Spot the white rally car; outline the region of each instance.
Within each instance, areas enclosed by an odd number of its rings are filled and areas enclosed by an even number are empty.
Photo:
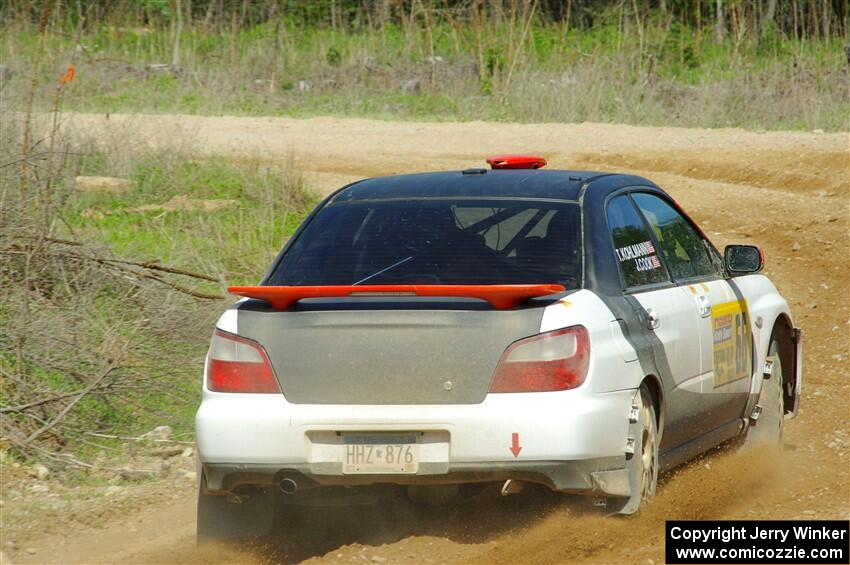
[[[209,349],[196,425],[201,482],[198,506],[198,538],[264,534],[283,505],[345,501],[346,496],[384,487],[422,493],[498,481],[506,494],[524,483],[543,484],[555,491],[594,494],[613,512],[633,513],[655,490],[658,473],[733,437],[778,442],[784,419],[795,416],[801,395],[801,337],[784,299],[761,271],[764,257],[756,246],[728,245],[723,256],[666,192],[642,177],[597,172],[541,170],[544,159],[526,156],[502,156],[489,159],[492,168],[374,178],[348,185],[322,201],[286,245],[258,286],[229,288],[243,298],[220,317]]]

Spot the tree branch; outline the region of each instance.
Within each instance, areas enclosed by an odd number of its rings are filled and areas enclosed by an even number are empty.
[[[30,444],[36,438],[53,427],[65,418],[65,417],[76,404],[90,392],[107,376],[115,369],[118,363],[118,359],[116,357],[102,373],[76,396],[72,401],[67,404],[59,414],[46,424],[28,436],[23,442],[26,445]]]

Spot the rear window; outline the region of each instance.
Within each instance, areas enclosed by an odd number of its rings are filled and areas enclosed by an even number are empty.
[[[531,201],[414,199],[395,201],[378,201],[332,204],[320,210],[288,250],[270,277],[268,284],[281,285],[430,284],[492,284],[559,283],[571,288],[578,287],[581,270],[580,214],[578,204]]]

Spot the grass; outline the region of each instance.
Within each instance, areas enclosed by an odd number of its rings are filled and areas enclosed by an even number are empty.
[[[255,283],[279,250],[283,241],[293,232],[315,200],[299,177],[284,174],[266,167],[258,161],[227,162],[220,159],[202,160],[176,159],[157,154],[140,159],[126,170],[118,170],[133,181],[133,189],[125,195],[87,194],[75,197],[67,206],[66,215],[71,227],[88,238],[106,243],[118,254],[146,261],[155,260],[170,265],[206,273],[232,284]],[[166,203],[177,195],[197,200],[230,200],[233,204],[215,212],[196,210],[139,210],[141,206]],[[116,170],[99,157],[95,157],[97,165],[86,167],[86,174],[108,175]]]
[[[128,175],[135,187],[125,195],[84,194],[76,196],[67,204],[66,217],[70,227],[83,239],[105,243],[116,255],[211,274],[227,284],[254,284],[315,201],[299,177],[264,167],[259,161],[186,160],[155,153],[130,164]],[[172,381],[177,389],[167,396],[145,391],[136,398],[138,410],[98,414],[98,418],[106,417],[118,427],[135,434],[163,422],[174,427],[176,433],[190,434],[193,430],[193,415],[197,407],[199,379],[211,329],[210,306],[195,304],[184,312],[187,324],[195,328],[197,321],[210,326],[186,339],[173,340],[167,336],[156,336],[145,353],[154,357],[166,352],[161,370],[174,372]],[[195,199],[233,199],[234,205],[214,212],[174,210],[136,212],[134,208],[148,204],[160,204],[179,194]],[[101,175],[116,174],[107,155],[97,154],[89,158],[97,165],[87,167],[86,173]],[[105,310],[125,307],[106,296],[100,305]],[[222,290],[222,284],[209,283],[195,288],[213,292]],[[175,366],[174,359],[181,359],[183,364]]]
[[[232,32],[187,25],[181,33],[179,66],[152,70],[148,65],[171,62],[175,40],[172,30],[96,25],[79,38],[84,50],[75,56],[74,29],[49,35],[39,77],[45,95],[50,92],[70,59],[76,59],[77,80],[66,93],[65,108],[80,111],[255,115],[306,117],[326,114],[414,120],[487,120],[532,122],[593,121],[683,126],[845,130],[850,112],[848,69],[841,36],[821,41],[794,41],[770,32],[756,38],[696,41],[692,27],[649,21],[640,39],[635,28],[624,26],[615,13],[605,13],[590,30],[566,29],[560,24],[536,22],[523,43],[506,23],[484,22],[479,42],[472,24],[435,23],[430,35],[422,28],[385,27],[336,30],[277,20]],[[37,43],[31,28],[6,24],[0,55],[14,74],[2,87],[3,96],[12,106],[24,98],[28,65]]]
[[[84,396],[58,427],[60,434],[45,434],[44,442],[82,457],[97,455],[99,444],[118,449],[119,441],[87,438],[86,432],[93,431],[121,436],[136,436],[160,425],[170,425],[178,438],[192,439],[193,417],[199,401],[203,361],[215,319],[229,301],[198,300],[163,286],[128,284],[122,276],[109,276],[71,261],[40,273],[27,314],[21,310],[20,283],[15,285],[15,264],[0,272],[14,281],[0,303],[0,320],[11,330],[19,320],[26,320],[28,353],[23,379],[26,386],[5,386],[0,389],[0,406],[6,407],[81,389],[97,375],[111,357],[122,361],[107,381],[111,388]],[[56,180],[55,193],[61,211],[51,228],[51,237],[75,239],[87,246],[85,254],[151,263],[203,273],[219,282],[189,282],[194,291],[223,294],[225,284],[255,284],[285,241],[316,201],[299,176],[289,169],[271,168],[256,160],[193,159],[177,148],[154,150],[110,143],[99,149],[91,139],[68,148],[70,163]],[[124,194],[87,193],[72,189],[77,174],[128,178],[133,186]],[[214,211],[172,209],[138,210],[144,206],[168,204],[177,195],[189,203],[223,199],[230,204]],[[0,335],[0,372],[15,376],[15,330]],[[28,431],[34,429],[23,412],[8,417]],[[50,413],[28,413],[38,419],[35,428],[54,416],[61,403]],[[14,147],[4,143],[2,161],[11,161]],[[5,177],[11,197],[17,191],[13,175]],[[81,269],[69,274],[65,269]]]

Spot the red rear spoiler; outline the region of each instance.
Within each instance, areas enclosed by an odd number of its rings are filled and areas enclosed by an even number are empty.
[[[508,284],[504,285],[405,285],[285,286],[228,286],[228,293],[267,301],[275,310],[286,310],[299,300],[306,298],[343,297],[356,296],[393,296],[461,297],[476,298],[487,301],[493,308],[504,309],[517,306],[527,299],[562,292],[566,290],[564,286],[556,284]]]

